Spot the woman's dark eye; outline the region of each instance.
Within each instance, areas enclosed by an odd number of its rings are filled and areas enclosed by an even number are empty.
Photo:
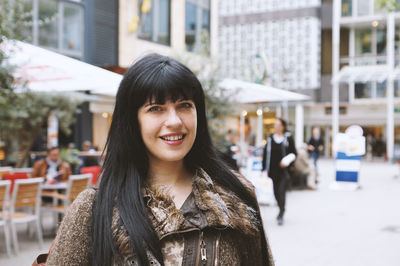
[[[151,107],[147,110],[151,112],[156,112],[161,110],[161,107],[157,106],[152,106],[154,107]]]
[[[194,105],[188,102],[184,102],[186,103],[182,103],[179,105],[183,108],[192,108],[193,106]]]

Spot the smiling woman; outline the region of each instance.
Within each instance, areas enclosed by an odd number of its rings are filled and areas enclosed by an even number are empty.
[[[89,189],[81,193],[71,206],[60,227],[46,265],[274,265],[264,230],[253,186],[243,177],[231,170],[223,161],[211,140],[207,125],[203,88],[195,75],[181,63],[164,56],[153,54],[140,59],[126,72],[118,90],[113,118],[106,146],[106,154],[98,190]]]

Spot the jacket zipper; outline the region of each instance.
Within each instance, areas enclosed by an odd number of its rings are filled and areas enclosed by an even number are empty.
[[[204,265],[206,265],[207,261],[207,254],[206,245],[204,240],[203,231],[200,232],[200,237],[199,241],[200,245],[201,264]]]
[[[222,232],[218,231],[217,238],[216,237],[215,253],[215,259],[214,264],[215,266],[218,265],[219,249],[218,251],[219,247],[219,243],[221,235],[221,233]]]

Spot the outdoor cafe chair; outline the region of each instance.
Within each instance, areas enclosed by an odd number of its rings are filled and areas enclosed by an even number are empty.
[[[2,177],[6,174],[12,173],[13,169],[12,167],[0,167],[0,180],[4,178]]]
[[[43,205],[43,210],[48,210],[59,213],[65,214],[66,210],[73,201],[78,195],[82,191],[87,188],[92,177],[92,174],[82,174],[78,175],[73,175],[69,176],[69,181],[68,179],[66,193],[62,194],[56,191],[42,191],[42,196],[50,197],[53,198],[53,205],[49,206],[47,205]],[[62,201],[62,204],[57,204],[59,199]]]
[[[33,172],[33,168],[13,168],[13,173],[26,173],[30,176],[28,177],[31,177],[31,173]]]
[[[6,249],[8,257],[9,256],[11,256],[11,251],[10,236],[9,225],[7,219],[7,214],[9,199],[9,193],[8,193],[11,182],[11,181],[7,180],[5,181],[0,181],[0,212],[1,210],[0,217],[0,227],[4,227],[4,232],[6,244]]]
[[[11,181],[11,185],[9,191],[10,194],[12,194],[14,188],[14,184],[16,180],[24,179],[28,179],[29,178],[29,174],[25,172],[18,172],[16,173],[12,172],[3,175],[3,180],[9,180]]]
[[[99,175],[101,171],[101,166],[89,166],[85,167],[82,167],[80,171],[82,175],[83,174],[87,174],[90,173],[92,174],[92,178],[90,183],[92,186],[96,186],[98,181]]]
[[[44,179],[42,178],[31,178],[27,179],[15,180],[13,193],[12,194],[9,219],[11,228],[12,236],[14,247],[15,252],[18,253],[19,249],[16,227],[16,224],[23,223],[36,222],[36,230],[40,248],[41,248],[43,244],[43,240],[41,227],[40,222],[41,193],[41,184]]]

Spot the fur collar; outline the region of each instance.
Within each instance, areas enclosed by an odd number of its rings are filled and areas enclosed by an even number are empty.
[[[160,240],[167,236],[178,232],[202,229],[205,227],[210,227],[222,229],[230,228],[249,236],[256,235],[259,231],[259,222],[256,211],[247,205],[239,198],[231,192],[214,183],[209,175],[202,169],[198,169],[193,177],[192,186],[192,193],[185,202],[180,210],[176,209],[172,199],[162,188],[158,187],[147,188],[143,189],[143,194],[147,204],[149,217]],[[118,249],[123,253],[128,252],[129,242],[129,238],[126,231],[120,223],[119,212],[115,209],[113,215],[113,233]],[[250,182],[245,179],[241,176],[236,176],[254,196],[254,189]]]

